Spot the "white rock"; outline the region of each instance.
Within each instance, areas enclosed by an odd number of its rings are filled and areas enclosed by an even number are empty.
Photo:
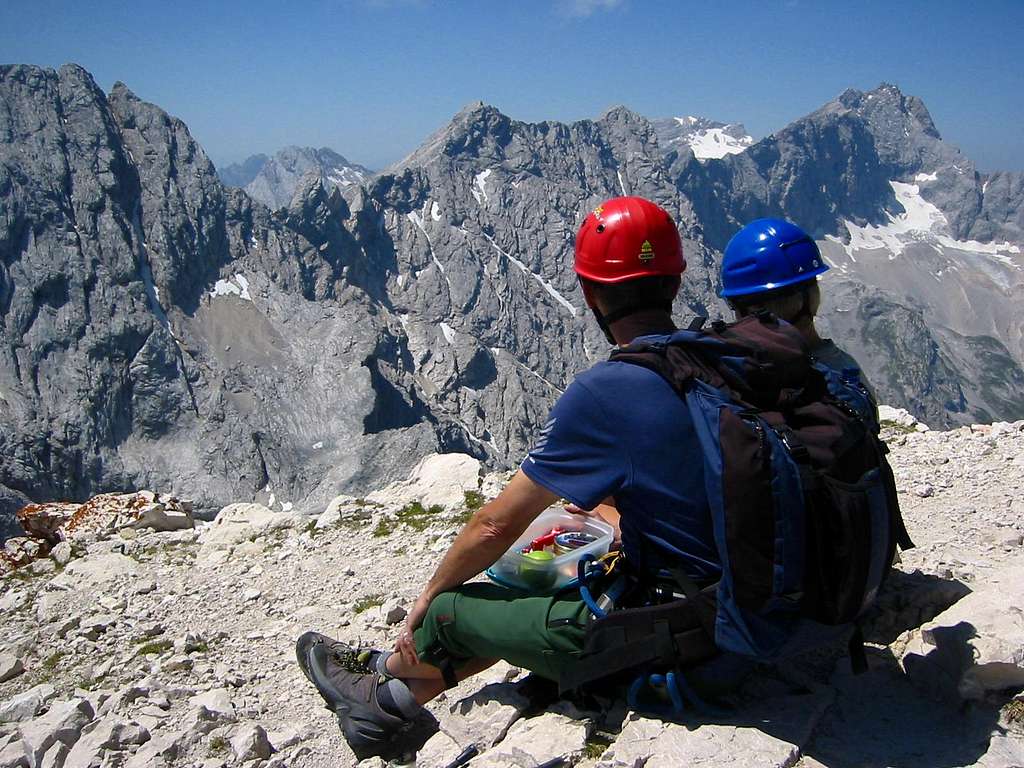
[[[1007,566],[989,575],[983,588],[963,598],[914,632],[901,661],[907,676],[933,693],[949,698],[982,699],[987,692],[1024,686],[1024,591],[1024,558],[1018,557]]]
[[[453,453],[449,454],[434,454],[424,457],[412,471],[406,481],[394,484],[383,490],[370,494],[367,498],[372,501],[389,505],[402,505],[412,502],[419,502],[425,507],[437,505],[447,508],[457,508],[465,505],[465,491],[477,491],[480,486],[481,464],[478,460],[465,454]]]
[[[265,731],[262,727],[254,723],[246,723],[239,726],[233,734],[230,740],[232,751],[236,760],[243,762],[259,759],[268,759],[272,753],[273,749]]]
[[[0,597],[0,613],[5,613],[17,610],[29,602],[30,597],[24,590],[16,589],[10,589]]]
[[[0,768],[33,768],[25,754],[24,748],[20,739],[14,738],[0,748]],[[1,739],[0,744],[4,744]]]
[[[907,428],[915,428],[919,422],[914,416],[904,409],[885,405],[878,406],[878,414],[880,422],[892,422],[899,426]]]
[[[35,718],[20,727],[19,732],[32,765],[37,765],[42,761],[43,757],[57,742],[69,748],[78,740],[83,728],[94,718],[93,707],[87,701],[80,699],[72,700],[55,702],[46,714]]]
[[[111,553],[93,554],[71,561],[60,574],[50,580],[49,585],[54,588],[72,590],[81,590],[88,587],[103,585],[121,578],[135,575],[139,569],[139,564],[134,560],[121,554]]]
[[[22,660],[13,654],[7,653],[0,653],[0,683],[6,682],[22,674],[25,669]]]
[[[161,671],[186,671],[192,669],[194,662],[189,656],[182,654],[172,656],[166,661],[161,663],[160,667]]]
[[[96,720],[84,729],[82,735],[69,752],[63,768],[89,768],[102,762],[104,750],[121,750],[130,746],[143,744],[151,738],[148,731],[137,723],[124,720],[114,715],[109,715],[101,719]]]
[[[51,746],[46,752],[38,764],[39,768],[63,768],[65,762],[70,750],[65,744],[58,741]]]
[[[28,720],[39,714],[56,696],[56,688],[52,685],[43,683],[16,695],[0,704],[0,722],[20,722]]]
[[[269,731],[267,736],[275,752],[283,750],[310,739],[316,735],[316,731],[311,724],[290,724],[282,728]],[[419,758],[417,758],[417,765],[419,765]]]
[[[205,549],[230,547],[247,542],[267,532],[278,529],[295,526],[296,518],[293,514],[277,513],[260,504],[250,503],[237,503],[226,506],[222,509],[211,524],[203,528],[199,535],[199,542]]]
[[[167,532],[194,528],[195,521],[190,508],[182,508],[181,506],[157,503],[142,509],[137,520],[130,526],[135,529],[149,529],[161,532]]]
[[[63,639],[71,632],[77,629],[81,622],[81,618],[77,616],[70,616],[58,625],[55,633],[58,638]]]
[[[588,728],[586,723],[558,714],[547,712],[536,717],[521,719],[514,723],[502,741],[473,761],[474,768],[504,768],[511,765],[533,766],[560,756],[566,758],[571,764],[581,753],[586,743]]]
[[[38,623],[45,624],[55,621],[66,616],[68,612],[68,601],[66,593],[56,592],[43,592],[36,597],[36,618]]]
[[[62,566],[66,565],[72,558],[73,552],[71,544],[66,541],[61,541],[51,549],[50,556],[55,563]]]
[[[189,699],[190,706],[194,708],[202,707],[222,719],[230,721],[235,721],[235,708],[232,702],[230,694],[225,688],[211,690],[201,694],[193,696]]]
[[[416,753],[416,768],[445,768],[459,756],[463,749],[456,741],[443,731],[439,731],[430,737],[421,749]]]
[[[454,702],[448,712],[442,712],[439,718],[440,728],[462,747],[474,744],[490,747],[502,739],[511,726],[529,706],[529,701],[510,684],[490,684],[470,696]]]
[[[179,742],[180,736],[176,734],[156,735],[151,740],[141,746],[135,754],[130,757],[124,765],[124,768],[159,768],[163,766],[171,765],[177,756],[180,748]]]

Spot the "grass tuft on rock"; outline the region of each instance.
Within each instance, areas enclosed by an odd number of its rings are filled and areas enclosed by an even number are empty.
[[[353,604],[353,611],[356,615],[362,613],[372,608],[377,607],[383,604],[383,597],[379,595],[372,595],[361,598]]]
[[[138,655],[159,655],[173,648],[173,642],[168,639],[162,639],[143,643],[138,649]]]
[[[421,532],[427,528],[432,520],[443,514],[444,508],[439,505],[432,505],[426,509],[419,501],[408,504],[397,512],[396,519],[401,523],[413,529],[414,531]]]
[[[208,746],[208,751],[209,757],[214,758],[221,757],[228,754],[230,745],[227,739],[222,735],[215,735],[210,740]]]

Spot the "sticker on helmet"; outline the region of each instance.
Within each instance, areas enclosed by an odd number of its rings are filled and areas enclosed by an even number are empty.
[[[639,259],[644,262],[652,260],[655,256],[653,248],[649,240],[645,240],[642,245],[639,255]]]
[[[593,213],[595,217],[600,218],[603,213],[604,209],[602,205],[600,205],[595,209],[594,209]]]

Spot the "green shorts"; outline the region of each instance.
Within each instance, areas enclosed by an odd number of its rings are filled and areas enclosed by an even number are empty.
[[[423,623],[414,636],[417,651],[423,661],[438,666],[448,657],[456,668],[468,660],[476,658],[499,658],[553,680],[558,680],[560,669],[578,658],[583,646],[588,610],[576,590],[552,595],[533,595],[482,582],[468,584],[441,594],[433,600]]]

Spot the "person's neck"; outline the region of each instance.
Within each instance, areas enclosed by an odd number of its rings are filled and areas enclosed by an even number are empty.
[[[660,309],[647,309],[626,316],[616,321],[609,326],[618,346],[626,346],[639,336],[670,333],[677,330],[670,313]]]
[[[820,336],[814,324],[813,319],[798,323],[797,327],[811,348],[817,347],[825,342]]]

